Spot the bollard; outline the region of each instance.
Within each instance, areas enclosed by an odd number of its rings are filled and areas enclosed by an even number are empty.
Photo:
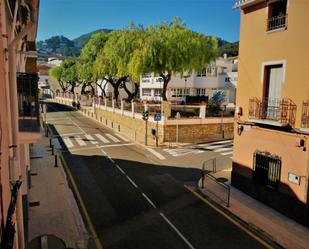
[[[53,155],[55,156],[55,162],[54,167],[58,167],[58,159],[57,154]]]
[[[54,147],[53,143],[51,147],[52,151],[52,155],[54,155]]]
[[[52,138],[49,138],[49,146],[51,149],[52,145]]]

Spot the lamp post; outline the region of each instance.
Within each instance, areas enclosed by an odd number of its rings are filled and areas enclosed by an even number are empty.
[[[186,89],[187,91],[187,78],[190,76],[186,74],[186,75],[183,76],[185,80],[185,92],[184,90],[185,103],[186,105],[186,99],[187,93]]]

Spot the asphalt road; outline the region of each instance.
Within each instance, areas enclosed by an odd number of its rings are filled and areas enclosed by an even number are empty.
[[[62,147],[63,157],[74,179],[101,245],[106,249],[174,249],[189,248],[193,249],[214,248],[264,248],[260,243],[238,227],[233,224],[184,188],[184,184],[197,182],[200,177],[201,173],[197,166],[193,168],[191,158],[203,160],[200,154],[190,154],[165,160],[160,160],[143,147],[135,144],[98,123],[87,118],[81,114],[58,104],[50,104],[48,108],[47,120]],[[177,160],[182,162],[177,167]]]

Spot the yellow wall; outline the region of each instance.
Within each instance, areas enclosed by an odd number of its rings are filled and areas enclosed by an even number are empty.
[[[288,0],[287,13],[288,13],[287,26],[287,30],[269,33],[266,30],[268,13],[267,2],[262,3],[245,9],[241,11],[240,41],[239,62],[239,79],[237,89],[237,106],[243,107],[243,115],[242,119],[247,120],[248,115],[249,97],[262,97],[262,83],[261,74],[263,62],[286,60],[286,65],[285,80],[282,86],[281,98],[289,98],[297,105],[296,122],[295,127],[300,127],[302,102],[309,98],[309,30],[308,26],[309,20],[309,1],[305,0]]]

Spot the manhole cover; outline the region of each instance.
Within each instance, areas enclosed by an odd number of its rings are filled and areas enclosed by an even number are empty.
[[[215,180],[218,182],[223,182],[223,183],[228,181],[228,179],[223,177],[220,177]]]

